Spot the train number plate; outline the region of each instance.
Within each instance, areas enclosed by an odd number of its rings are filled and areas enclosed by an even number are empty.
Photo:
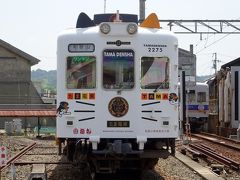
[[[125,127],[123,128],[127,127],[130,127],[130,122],[128,121],[107,121],[107,127]]]

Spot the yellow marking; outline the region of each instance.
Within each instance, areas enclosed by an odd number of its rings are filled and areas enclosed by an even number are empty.
[[[161,100],[162,98],[162,94],[160,93],[156,93],[155,96],[156,101],[157,100]]]
[[[88,93],[82,93],[82,98],[83,100],[87,100],[88,98]]]
[[[151,13],[140,25],[140,27],[151,28],[156,28],[160,29],[160,25],[157,15],[155,13]]]

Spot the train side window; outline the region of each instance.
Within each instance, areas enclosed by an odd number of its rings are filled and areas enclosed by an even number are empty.
[[[134,86],[134,51],[129,49],[124,50],[120,49],[109,49],[103,51],[103,87],[106,89],[132,89]]]
[[[196,97],[195,90],[188,90],[190,91],[186,92],[188,96],[188,101],[191,102],[191,103],[196,101]]]
[[[67,89],[92,89],[96,87],[96,58],[92,56],[75,56],[71,57],[67,57],[67,61],[66,80],[66,85]]]
[[[198,92],[197,99],[198,102],[206,102],[206,92]]]
[[[169,89],[169,58],[165,57],[142,57],[141,60],[141,88],[144,89],[157,89],[155,88],[162,89]]]

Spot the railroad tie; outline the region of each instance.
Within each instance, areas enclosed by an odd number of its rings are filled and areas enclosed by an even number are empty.
[[[32,171],[28,179],[28,180],[32,180],[37,179],[47,180],[46,171],[45,164],[33,164],[32,169]]]

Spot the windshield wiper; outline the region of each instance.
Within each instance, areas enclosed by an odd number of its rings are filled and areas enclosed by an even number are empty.
[[[121,94],[122,91],[124,87],[122,83],[119,83],[119,87],[117,91],[117,94]]]
[[[161,88],[161,84],[158,86],[157,86],[153,92],[156,93],[154,92],[159,92],[157,91]]]

